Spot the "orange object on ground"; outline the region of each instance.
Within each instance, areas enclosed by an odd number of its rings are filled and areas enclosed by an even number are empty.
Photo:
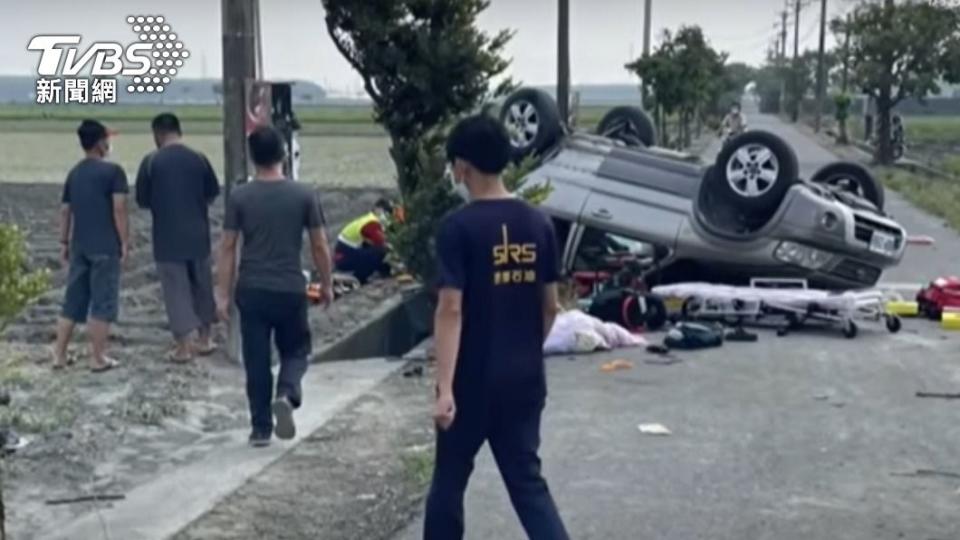
[[[618,359],[613,361],[602,364],[600,370],[605,373],[609,373],[615,371],[633,369],[633,363],[623,359]]]

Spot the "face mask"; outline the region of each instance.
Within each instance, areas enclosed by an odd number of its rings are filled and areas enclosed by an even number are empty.
[[[466,202],[470,202],[471,198],[469,191],[464,183],[456,181],[452,168],[448,165],[446,169],[445,174],[451,186],[452,191],[463,200]]]

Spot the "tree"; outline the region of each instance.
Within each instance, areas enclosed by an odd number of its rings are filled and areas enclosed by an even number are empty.
[[[891,0],[884,0],[883,4],[863,4],[856,9],[848,26],[850,37],[850,64],[852,79],[875,101],[879,126],[876,160],[886,165],[892,161],[891,126],[890,113],[898,103],[907,98],[921,99],[939,90],[940,81],[952,83],[960,82],[960,9],[954,3],[941,0],[916,1],[895,3]]]
[[[681,146],[689,146],[691,140],[690,123],[718,101],[720,97],[729,87],[724,70],[726,56],[710,47],[699,26],[684,26],[679,29],[674,37],[668,30],[664,32],[662,42],[655,52],[626,65],[628,70],[638,75],[654,97],[655,102],[660,109],[661,133],[666,136],[663,116],[677,114],[680,119],[680,130],[678,136]]]
[[[396,254],[414,275],[429,283],[434,270],[433,237],[442,217],[459,204],[444,178],[443,142],[446,129],[454,120],[478,109],[491,95],[502,95],[513,86],[508,78],[493,90],[490,81],[502,75],[510,64],[502,54],[513,33],[504,30],[491,37],[478,29],[476,19],[489,5],[489,0],[323,0],[327,30],[338,50],[361,77],[365,91],[373,102],[375,120],[384,126],[391,140],[390,154],[397,170],[397,179],[405,210],[405,220],[392,227],[391,240]]]
[[[396,166],[401,193],[406,196],[415,192],[422,177],[420,158],[429,135],[455,118],[476,109],[490,94],[490,80],[504,73],[510,62],[503,57],[504,48],[512,36],[510,31],[502,31],[491,38],[476,27],[477,16],[489,6],[489,0],[323,0],[328,32],[338,50],[360,75],[366,92],[373,102],[375,120],[383,125],[391,138],[391,155]],[[497,91],[510,87],[507,79]]]

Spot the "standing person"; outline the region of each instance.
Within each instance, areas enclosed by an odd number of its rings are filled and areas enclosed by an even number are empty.
[[[390,275],[390,265],[385,262],[388,251],[384,226],[393,214],[393,207],[389,200],[382,198],[376,201],[372,210],[349,223],[340,233],[336,244],[334,258],[337,270],[353,274],[362,283],[366,283],[372,274]]]
[[[541,416],[547,398],[543,344],[558,312],[558,258],[555,233],[548,217],[508,192],[499,176],[510,161],[511,145],[502,124],[487,116],[475,116],[462,121],[453,131],[446,146],[456,189],[469,203],[444,221],[437,236],[439,298],[435,318],[437,366],[437,395],[434,416],[438,428],[434,474],[426,506],[424,539],[455,540],[464,537],[463,498],[476,454],[485,441],[489,443],[515,509],[529,538],[539,540],[560,540],[569,538],[541,472],[538,454]]]
[[[174,114],[164,113],[154,117],[152,129],[157,149],[142,160],[136,180],[136,200],[140,207],[151,211],[153,222],[152,232],[153,252],[162,288],[169,326],[176,344],[168,359],[178,363],[190,362],[194,353],[209,355],[215,350],[211,337],[211,325],[217,321],[210,256],[211,252],[209,208],[220,192],[216,174],[206,157],[183,144],[180,122]],[[190,339],[195,332],[197,340],[193,344]]]
[[[110,151],[110,133],[104,125],[94,120],[84,120],[76,131],[86,156],[68,174],[62,194],[60,236],[62,261],[69,266],[63,310],[58,322],[53,368],[61,369],[72,363],[68,355],[68,345],[76,325],[87,323],[91,341],[90,369],[94,372],[103,372],[118,366],[118,362],[106,355],[110,325],[118,319],[120,272],[129,250],[127,204],[128,184],[126,174],[120,166],[105,160]]]
[[[309,233],[312,258],[321,278],[320,302],[328,305],[333,299],[331,260],[324,228],[324,217],[314,194],[308,187],[286,179],[283,173],[285,150],[282,135],[273,127],[259,127],[248,138],[250,154],[256,168],[256,180],[238,187],[231,193],[225,218],[218,272],[217,308],[222,321],[228,318],[231,288],[239,236],[243,239],[235,297],[239,309],[242,349],[246,371],[246,387],[252,423],[251,445],[258,447],[269,445],[274,427],[277,438],[290,439],[296,435],[292,412],[302,404],[301,380],[307,368],[312,343],[307,310],[306,281],[301,268],[301,257],[304,229]],[[271,366],[271,335],[280,355],[280,366],[275,399]]]

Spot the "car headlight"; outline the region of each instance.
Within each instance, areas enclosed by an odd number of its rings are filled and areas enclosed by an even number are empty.
[[[779,244],[775,251],[774,255],[777,260],[785,263],[800,266],[812,270],[819,270],[832,261],[833,255],[827,252],[808,246],[799,243],[788,241],[784,241]]]

